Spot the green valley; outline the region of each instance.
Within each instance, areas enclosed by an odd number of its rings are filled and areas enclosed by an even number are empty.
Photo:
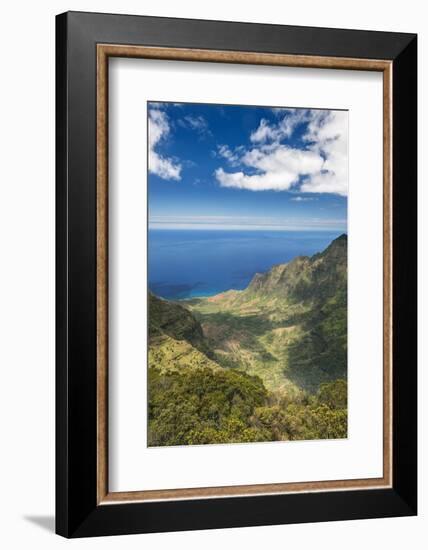
[[[149,445],[176,445],[309,439],[344,438],[347,433],[347,238],[342,234],[323,251],[311,257],[297,257],[288,263],[273,266],[268,272],[255,275],[246,289],[241,291],[231,290],[211,297],[171,302],[149,294]]]

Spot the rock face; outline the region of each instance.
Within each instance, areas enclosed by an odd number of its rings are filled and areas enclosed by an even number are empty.
[[[311,257],[300,256],[285,264],[276,265],[264,274],[256,273],[245,292],[249,294],[258,294],[266,296],[274,294],[293,301],[310,301],[324,299],[336,295],[338,291],[346,288],[347,280],[347,237],[345,233],[332,242],[326,250]]]
[[[188,310],[176,303],[159,298],[151,293],[149,293],[149,335],[153,337],[162,333],[168,334],[178,340],[185,340],[195,345],[201,343],[203,339],[203,332],[200,324]]]

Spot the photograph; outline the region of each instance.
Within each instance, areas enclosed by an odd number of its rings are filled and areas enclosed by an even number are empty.
[[[152,101],[147,101],[148,265],[148,431],[148,447],[341,439],[348,437],[347,301],[348,201],[348,111],[307,107],[265,106]]]
[[[327,550],[419,550],[428,544],[428,476],[423,474],[427,431],[428,295],[423,286],[428,277],[428,198],[422,128],[428,128],[428,109],[420,109],[428,66],[428,21],[420,2],[358,1],[255,2],[147,0],[143,2],[4,2],[0,40],[4,40],[1,128],[4,135],[1,180],[0,364],[4,373],[1,386],[1,549],[63,550],[75,540],[74,550],[256,550],[288,548]]]

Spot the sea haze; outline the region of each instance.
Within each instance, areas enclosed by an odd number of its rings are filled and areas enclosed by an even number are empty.
[[[158,296],[169,299],[180,299],[209,296],[231,289],[241,290],[247,286],[256,272],[264,272],[270,269],[273,265],[287,262],[300,255],[309,256],[326,248],[332,240],[339,236],[343,231],[298,231],[184,230],[150,229],[148,235],[148,273],[150,290]]]

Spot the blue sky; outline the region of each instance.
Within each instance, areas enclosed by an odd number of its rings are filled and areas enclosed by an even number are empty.
[[[151,228],[191,229],[340,230],[346,231],[348,172],[348,115],[346,111],[271,108],[244,106],[148,102],[149,127],[148,176],[149,200],[149,223]]]

